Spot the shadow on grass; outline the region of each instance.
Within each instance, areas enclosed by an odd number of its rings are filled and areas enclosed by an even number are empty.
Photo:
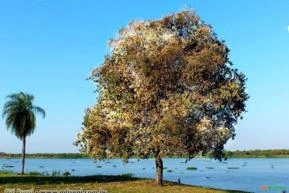
[[[208,189],[213,190],[220,191],[221,190],[227,193],[252,193],[254,192],[249,192],[237,190],[230,190],[220,189],[210,188]],[[205,189],[209,187],[201,186],[195,186],[183,184],[180,185],[184,186],[193,187],[205,188]],[[172,183],[173,185],[177,184],[173,182],[169,182],[167,183]]]
[[[33,184],[37,185],[48,184],[69,184],[86,183],[107,182],[115,182],[132,181],[139,180],[139,178],[135,178],[131,176],[127,175],[121,175],[117,176],[113,175],[97,175],[95,176],[73,176],[67,177],[55,176],[57,177],[49,176],[6,176],[0,177],[0,184]]]
[[[131,181],[144,180],[148,180],[150,179],[140,178],[136,178],[130,175],[123,174],[125,175],[106,175],[84,176],[70,176],[66,177],[58,176],[27,176],[29,175],[23,176],[18,175],[14,176],[0,176],[0,185],[9,184],[13,185],[13,184],[29,185],[33,184],[36,185],[45,185],[50,184],[48,185],[65,184],[72,184],[93,183],[99,183],[120,182]],[[243,191],[228,190],[223,190],[224,192],[229,193],[248,193]],[[174,186],[179,185],[175,182],[167,181],[165,181],[165,185],[168,186]],[[193,186],[189,185],[181,184],[181,186],[196,187],[205,188],[207,187],[197,186]]]

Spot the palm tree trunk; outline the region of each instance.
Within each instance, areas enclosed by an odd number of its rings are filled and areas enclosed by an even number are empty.
[[[156,183],[157,185],[161,185],[162,187],[163,183],[163,162],[160,156],[158,156],[155,158],[156,168]]]
[[[21,173],[23,176],[24,172],[25,161],[25,157],[26,143],[26,136],[24,137],[22,143],[23,141],[22,154],[22,168]]]

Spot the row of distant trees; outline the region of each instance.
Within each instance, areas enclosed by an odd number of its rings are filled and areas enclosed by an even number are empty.
[[[273,157],[289,157],[289,149],[270,149],[266,150],[251,150],[239,151],[241,150],[229,151],[225,150],[224,152],[226,158],[252,158]],[[34,153],[32,154],[26,154],[27,159],[28,158],[50,158],[69,159],[79,159],[90,158],[90,156],[86,154],[78,153]],[[18,158],[22,156],[22,154],[15,154],[0,152],[0,158]],[[169,158],[175,156],[171,155],[173,156],[166,156]],[[204,155],[201,157],[209,157],[205,155]]]
[[[85,154],[77,153],[34,153],[30,154],[26,154],[26,158],[47,158],[64,159],[76,159],[89,158],[89,155]],[[0,153],[0,158],[18,158],[22,156],[22,154],[7,153],[1,152]]]
[[[230,158],[232,157],[236,158],[241,157],[239,158],[244,158],[249,157],[247,158],[256,157],[289,157],[289,150],[287,149],[270,149],[266,150],[252,150],[242,151],[238,150],[234,151],[225,151],[226,157]]]

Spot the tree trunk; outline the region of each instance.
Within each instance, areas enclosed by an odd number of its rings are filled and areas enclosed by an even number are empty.
[[[26,137],[24,137],[23,140],[22,155],[22,166],[21,173],[23,176],[24,172],[25,161],[25,157],[26,143]]]
[[[163,185],[163,162],[161,158],[162,157],[157,156],[155,159],[156,167],[156,184],[159,185]]]

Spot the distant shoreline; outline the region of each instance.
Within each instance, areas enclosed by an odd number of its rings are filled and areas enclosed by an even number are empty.
[[[83,159],[90,158],[89,155],[87,155],[79,153],[35,153],[29,154],[29,153],[24,157],[29,158],[45,158],[58,159],[56,158],[63,159]],[[3,158],[21,158],[22,156],[22,154],[6,153],[0,153],[0,159]]]
[[[289,158],[289,149],[273,149],[269,150],[248,150],[240,151],[242,150],[230,151],[225,151],[225,154],[227,158]],[[26,158],[38,158],[38,159],[42,158],[49,159],[47,158],[56,159],[85,159],[90,158],[90,156],[85,154],[77,153],[34,153],[30,154],[26,154]],[[0,159],[3,158],[21,158],[22,154],[17,154],[0,152]],[[208,158],[208,156],[196,156],[196,158]],[[177,157],[171,156],[173,157],[166,157],[169,158],[183,158],[181,157]]]

